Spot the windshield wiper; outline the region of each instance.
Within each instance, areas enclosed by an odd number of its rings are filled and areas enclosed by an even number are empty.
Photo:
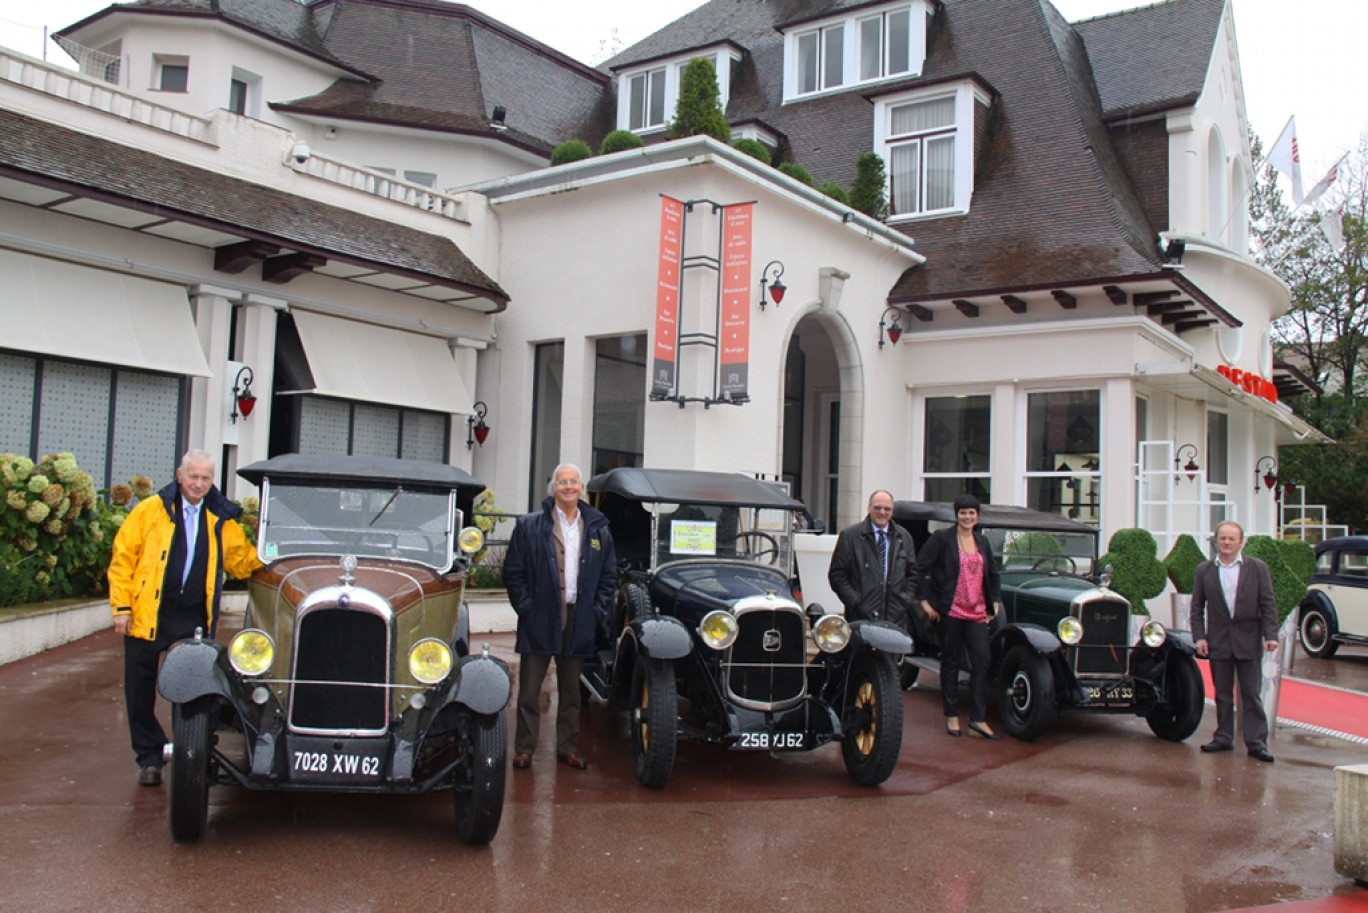
[[[402,487],[397,487],[389,498],[370,522],[367,526],[374,526],[388,509],[392,504],[399,494],[403,491]]]

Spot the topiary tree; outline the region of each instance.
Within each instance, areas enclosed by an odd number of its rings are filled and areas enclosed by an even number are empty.
[[[809,186],[815,186],[814,180],[806,168],[795,162],[784,162],[777,168],[780,172]]]
[[[710,136],[724,143],[730,143],[730,128],[720,107],[720,95],[714,64],[706,58],[693,58],[685,66],[681,76],[680,88],[673,119],[667,128],[667,135],[671,140],[695,135]]]
[[[1195,570],[1207,557],[1194,537],[1189,534],[1182,534],[1178,538],[1163,561],[1169,581],[1173,583],[1175,590],[1181,594],[1191,594],[1195,580]]]
[[[876,152],[861,153],[856,162],[856,174],[850,194],[850,206],[860,212],[875,219],[884,220],[889,215],[885,189],[886,183],[886,175],[884,161]]]
[[[1243,554],[1262,560],[1269,568],[1280,622],[1286,618],[1306,594],[1307,588],[1305,579],[1300,577],[1287,563],[1277,541],[1266,535],[1252,535],[1247,538],[1243,547]]]
[[[826,196],[844,204],[849,205],[849,194],[838,184],[828,181],[821,184],[817,189]]]
[[[1126,528],[1115,531],[1109,542],[1107,552],[1099,560],[1103,568],[1110,564],[1113,569],[1111,588],[1130,601],[1133,614],[1148,614],[1145,600],[1160,595],[1168,580],[1165,566],[1157,557],[1157,543],[1148,531],[1140,528]]]
[[[593,151],[585,141],[574,139],[562,143],[553,150],[550,160],[550,165],[555,166],[569,163],[593,157]]]
[[[760,141],[750,138],[740,138],[732,144],[734,148],[762,162],[767,165],[771,164],[771,157],[768,149]]]
[[[1288,566],[1304,584],[1308,582],[1315,569],[1316,560],[1314,548],[1309,542],[1299,539],[1276,539],[1275,541],[1279,550]]]
[[[644,142],[639,135],[627,130],[615,130],[606,135],[600,146],[599,155],[606,155],[631,149],[644,147]]]

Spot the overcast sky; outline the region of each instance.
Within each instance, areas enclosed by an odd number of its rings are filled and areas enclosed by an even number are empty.
[[[1306,187],[1312,185],[1343,153],[1357,148],[1361,134],[1368,129],[1368,92],[1363,92],[1362,59],[1368,34],[1368,0],[1233,0],[1247,109],[1252,127],[1270,147],[1290,116],[1295,115]],[[474,0],[469,5],[580,60],[596,64],[618,48],[627,46],[698,6],[699,0]],[[107,0],[0,0],[0,44],[42,58],[44,26],[56,31],[108,6]],[[1071,22],[1146,4],[1135,0],[1054,0],[1055,6]],[[70,65],[66,55],[49,42],[47,59]]]

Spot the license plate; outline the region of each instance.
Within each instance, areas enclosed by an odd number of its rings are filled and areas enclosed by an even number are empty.
[[[1122,685],[1106,688],[1094,685],[1088,685],[1083,688],[1086,700],[1093,701],[1128,703],[1134,701],[1134,693],[1132,685]]]
[[[291,778],[296,781],[338,783],[374,782],[380,780],[381,758],[378,753],[362,751],[331,751],[291,750]]]
[[[786,751],[805,750],[807,746],[806,732],[782,732],[754,731],[752,732],[742,732],[739,737],[731,746],[731,750],[746,751]]]

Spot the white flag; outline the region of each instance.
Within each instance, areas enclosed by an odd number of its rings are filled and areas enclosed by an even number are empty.
[[[1343,249],[1344,245],[1342,215],[1342,208],[1323,213],[1321,217],[1321,228],[1332,248],[1337,252]]]
[[[1284,129],[1270,151],[1267,160],[1268,164],[1289,178],[1292,183],[1292,195],[1295,205],[1301,206],[1304,200],[1304,196],[1300,167],[1300,157],[1296,134],[1294,117],[1290,117]]]
[[[1338,173],[1348,157],[1347,152],[1336,164],[1332,166],[1323,178],[1307,192],[1304,203],[1310,206],[1338,180]]]

